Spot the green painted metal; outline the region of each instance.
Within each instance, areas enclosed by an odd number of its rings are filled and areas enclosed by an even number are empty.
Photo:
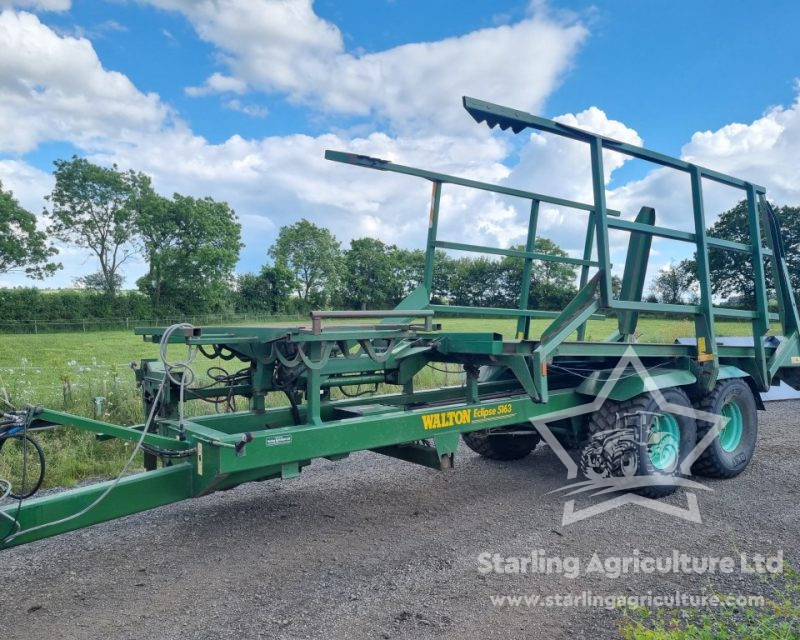
[[[591,259],[594,244],[595,226],[595,213],[590,211],[584,245],[583,259],[587,261]],[[581,267],[579,282],[579,291],[585,288],[589,279],[589,265],[586,264]],[[583,323],[578,328],[577,335],[577,339],[580,343],[585,340],[587,324]]]
[[[531,272],[533,263],[536,234],[540,204],[540,200],[533,200],[531,203],[531,208],[529,216],[529,222],[525,248],[519,304],[520,311],[527,311],[528,307],[531,281]],[[529,339],[530,325],[529,316],[521,315],[517,319],[516,339]],[[584,264],[582,268],[588,268],[588,264]]]
[[[546,119],[521,111],[465,96],[462,100],[465,108],[477,122],[486,122],[490,128],[498,126],[502,129],[511,128],[514,133],[518,133],[527,128],[531,128],[576,140],[589,141],[593,139],[599,140],[604,148],[660,165],[687,172],[697,165],[640,147],[595,134],[581,129]],[[744,189],[747,183],[740,179],[706,168],[698,167],[703,176],[719,183]],[[754,185],[759,193],[765,193],[765,188]]]
[[[599,267],[598,272],[600,276],[598,285],[599,289],[601,306],[608,308],[612,298],[610,253],[608,239],[608,226],[606,206],[605,183],[602,150],[602,139],[598,136],[592,136],[589,141],[594,204],[594,223]]]
[[[73,427],[78,429],[134,442],[141,440],[141,429],[136,427],[123,427],[97,420],[77,416],[64,412],[45,409],[37,409],[34,415],[34,424],[49,424]],[[149,434],[144,437],[144,443],[178,451],[189,449],[190,445],[157,435]]]
[[[571,200],[479,181],[461,178],[454,176],[401,165],[385,160],[368,156],[342,152],[326,150],[325,159],[385,171],[394,172],[424,178],[430,181],[467,187],[530,200],[536,200],[550,204],[586,211],[593,211],[593,205]],[[621,212],[611,209],[607,209],[608,215],[619,216]]]
[[[695,314],[695,330],[697,338],[699,383],[704,390],[709,391],[716,385],[719,364],[716,340],[713,321],[714,315],[706,233],[702,188],[702,173],[698,167],[692,166],[690,170],[695,231],[697,250],[696,256],[697,274],[700,290],[700,313]]]
[[[437,314],[444,315],[472,316],[493,317],[515,317],[519,316],[529,318],[558,318],[562,312],[531,309],[524,310],[490,307],[472,307],[453,305],[429,305],[430,309],[434,310]],[[607,317],[602,314],[591,314],[590,319],[602,320]]]
[[[763,327],[765,310],[722,309],[713,307],[707,269],[708,247],[753,253],[773,257],[773,271],[779,280],[783,279],[780,272],[785,269],[785,261],[774,259],[775,244],[781,244],[774,231],[768,234],[769,248],[761,247],[757,237],[752,244],[735,243],[724,239],[706,237],[701,179],[709,179],[754,194],[758,197],[762,216],[767,206],[763,187],[675,158],[551,121],[516,110],[467,97],[462,100],[466,109],[479,122],[486,122],[488,126],[511,130],[515,133],[531,128],[588,143],[592,159],[592,179],[596,210],[604,199],[604,186],[602,172],[602,149],[612,150],[690,174],[695,229],[694,233],[664,228],[623,220],[599,220],[597,238],[601,239],[607,236],[607,228],[636,231],[695,244],[698,251],[698,265],[700,273],[701,299],[699,305],[667,305],[643,303],[636,301],[609,301],[604,275],[601,290],[601,298],[606,308],[623,311],[691,314],[695,316],[699,356],[698,370],[701,375],[701,385],[707,389],[713,386],[719,364],[713,326],[714,317],[732,317],[759,320],[759,327]],[[786,286],[779,295],[780,307],[787,310],[787,322],[781,318],[785,336],[792,341],[797,330],[792,321],[797,321],[796,306],[791,295],[784,293],[791,288]],[[767,375],[773,375],[779,367],[776,360]],[[608,260],[598,256],[598,262],[605,264]],[[598,245],[598,254],[606,248]],[[767,320],[773,319],[774,315],[768,314]],[[794,314],[788,311],[794,305]]]
[[[99,483],[22,502],[17,515],[17,504],[12,504],[0,510],[20,523],[20,532],[0,543],[0,549],[19,545],[92,525],[98,523],[183,500],[192,496],[192,468],[187,464],[181,464],[122,478],[106,499],[85,514],[62,523],[57,522],[79,513],[99,497],[111,485],[112,481]],[[8,520],[0,517],[0,533],[8,526]]]
[[[757,315],[752,321],[752,329],[754,340],[756,366],[754,379],[760,391],[765,391],[771,386],[767,371],[767,363],[763,340],[770,328],[766,278],[764,267],[764,251],[762,243],[761,223],[756,190],[752,184],[748,184],[746,190],[748,206],[748,221],[752,248],[751,250],[755,289],[756,310]]]
[[[655,225],[650,228],[634,221],[609,219],[608,224],[609,228],[632,232],[635,231],[641,231],[657,237],[661,237],[691,243],[696,243],[696,235],[690,232],[660,227]],[[747,253],[751,253],[752,246],[719,238],[707,237],[707,242],[708,246],[739,252]],[[772,256],[771,249],[763,247],[762,252],[764,256]]]
[[[723,417],[728,419],[728,421],[719,433],[718,437],[720,445],[725,452],[733,452],[740,444],[743,431],[743,418],[741,410],[735,402],[728,402],[723,407],[720,413]]]
[[[651,234],[636,231],[631,233],[622,281],[620,299],[625,301],[640,302],[643,294],[652,240]],[[627,342],[634,334],[638,319],[638,313],[634,311],[623,311],[618,313],[618,328],[620,339]],[[655,210],[650,207],[642,207],[635,219],[638,224],[655,225]]]
[[[129,428],[49,410],[39,410],[31,427],[61,425],[144,444],[149,457],[146,472],[29,501],[1,508],[0,528],[17,518],[20,535],[0,537],[0,549],[255,480],[294,477],[315,458],[341,460],[354,451],[371,451],[439,469],[451,468],[461,433],[507,426],[524,429],[532,418],[555,419],[601,393],[619,359],[632,349],[650,373],[650,387],[637,375],[624,375],[610,391],[609,400],[620,402],[656,388],[685,387],[696,396],[724,378],[746,378],[761,389],[780,378],[800,387],[800,321],[788,273],[777,219],[766,200],[762,187],[674,158],[500,106],[465,98],[465,108],[478,120],[517,132],[530,128],[587,143],[592,182],[592,202],[584,203],[399,165],[375,158],[328,151],[327,159],[429,181],[432,185],[423,282],[392,311],[360,313],[360,320],[374,323],[333,325],[328,322],[359,313],[316,313],[305,326],[197,327],[174,333],[169,341],[201,347],[209,358],[226,357],[248,373],[235,383],[185,390],[186,403],[236,395],[250,402],[246,411],[179,418],[181,391],[159,360],[145,359],[135,371],[146,411],[158,397],[154,422]],[[693,232],[656,226],[656,212],[645,205],[633,221],[606,207],[602,150],[612,150],[689,173],[692,192]],[[441,197],[447,185],[456,185],[528,200],[530,211],[524,250],[452,242],[438,237]],[[516,308],[485,308],[431,303],[437,249],[514,257],[522,262],[522,282]],[[700,276],[700,299],[694,304],[660,304],[641,301],[652,237],[688,242],[696,249]],[[713,306],[708,269],[708,249],[749,253],[756,264],[756,309],[729,309]],[[751,243],[745,244],[707,236],[702,187],[703,178],[722,183],[746,192]],[[587,212],[583,258],[544,255],[534,251],[541,202]],[[579,291],[563,310],[530,309],[530,283],[539,260],[580,267]],[[651,312],[694,318],[697,344],[641,344],[634,342],[639,314]],[[514,318],[515,332],[511,339],[490,331],[462,332],[441,330],[434,317],[449,314]],[[619,300],[612,298],[609,228],[631,233]],[[714,320],[727,317],[751,320],[754,346],[717,345]],[[454,386],[422,390],[414,386],[425,367],[459,366]],[[619,332],[604,342],[585,342],[587,321],[616,313]],[[768,313],[763,260],[768,258],[778,299],[778,314]],[[577,441],[586,427],[583,416],[560,422],[553,431]],[[674,438],[678,424],[672,416],[662,416],[653,423],[659,440]],[[658,468],[670,468],[677,454],[660,448],[651,460]],[[149,327],[135,330],[147,341],[161,343],[167,328]],[[541,335],[532,335],[530,318],[552,319]],[[771,320],[779,320],[783,336],[764,340]],[[735,450],[736,419],[720,441]],[[290,400],[292,406],[277,406],[267,400],[271,394]],[[376,394],[358,395],[363,387],[381,384]]]
[[[536,351],[544,356],[548,355],[574,331],[594,315],[595,311],[600,307],[600,302],[597,296],[597,289],[601,280],[599,273],[582,288],[573,299],[543,332],[540,339],[540,343]]]
[[[686,368],[662,368],[651,370],[649,374],[652,386],[659,389],[682,386],[688,386],[696,383],[696,377],[685,364]],[[632,375],[629,368],[623,377],[617,381],[606,397],[613,401],[623,402],[648,391],[649,387],[641,377],[636,375]],[[575,388],[577,392],[588,396],[596,397],[600,394],[614,369],[595,370]]]
[[[721,365],[719,369],[718,376],[719,380],[725,379],[738,378],[746,378],[752,375],[733,365]]]
[[[599,266],[598,262],[585,259],[573,258],[566,256],[560,256],[536,252],[530,250],[522,251],[510,249],[506,249],[445,241],[436,241],[435,246],[439,248],[450,249],[458,251],[465,251],[522,258],[553,262],[558,263],[582,266],[595,267]]]
[[[428,226],[428,238],[427,238],[425,266],[423,278],[423,285],[427,291],[432,292],[434,273],[434,263],[439,214],[440,203],[442,188],[442,182],[437,180],[432,182],[432,192]]]

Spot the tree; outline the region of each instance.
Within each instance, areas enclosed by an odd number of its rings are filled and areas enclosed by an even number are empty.
[[[796,295],[800,296],[800,207],[781,206],[777,208],[775,212],[778,218],[780,226],[780,232],[784,245],[787,267],[792,285]]]
[[[475,258],[463,257],[455,261],[455,274],[450,285],[450,290],[453,304],[461,306],[480,306],[485,307],[502,305],[501,299],[502,294],[498,285],[503,267],[499,261],[480,256]]]
[[[553,261],[536,260],[532,262],[528,307],[535,309],[561,309],[575,294],[576,269],[571,265]],[[522,286],[523,259],[505,256],[501,262],[503,268],[501,284],[504,292],[505,306],[513,307],[518,305]],[[551,240],[544,237],[537,237],[534,244],[534,252],[563,257],[568,257],[567,253]],[[512,248],[524,252],[524,246],[517,246]]]
[[[237,280],[237,292],[236,311],[259,312],[277,314],[285,313],[288,309],[289,297],[295,286],[293,274],[285,267],[265,265],[258,274],[244,274],[239,276]]]
[[[181,240],[179,236],[180,213],[170,200],[152,192],[143,198],[135,223],[140,249],[148,263],[148,273],[137,281],[138,288],[150,297],[153,309],[156,314],[162,311],[162,294],[167,274],[168,264],[171,260],[170,253],[177,247]]]
[[[74,279],[74,282],[77,287],[91,291],[102,292],[107,291],[107,283],[106,278],[102,272],[96,272]],[[119,290],[124,282],[122,276],[115,273],[114,278],[115,290]]]
[[[143,174],[132,171],[120,172],[115,164],[110,168],[98,166],[74,155],[71,160],[56,160],[54,174],[56,182],[53,192],[47,198],[53,207],[51,211],[44,211],[51,221],[47,231],[57,238],[78,247],[89,249],[98,259],[105,293],[114,295],[119,286],[120,267],[133,253],[131,241],[134,234],[138,207],[146,195],[152,192],[149,178]]]
[[[688,297],[692,295],[690,288],[695,279],[694,264],[692,260],[684,260],[676,264],[669,263],[663,266],[651,284],[651,292],[657,301],[666,304],[680,304],[687,301]]]
[[[424,274],[425,252],[419,249],[410,250],[397,248],[392,254],[392,268],[399,285],[399,297],[398,301],[409,294],[422,283]]]
[[[345,251],[343,263],[343,277],[341,283],[342,299],[346,305],[361,310],[370,309],[383,309],[395,305],[402,294],[403,285],[398,273],[395,269],[396,263],[394,255],[397,249],[392,245],[387,245],[376,239],[367,237],[351,241],[349,250]]]
[[[10,191],[4,191],[0,182],[0,274],[15,272],[23,272],[29,277],[41,279],[52,274],[62,266],[49,260],[59,252],[48,243],[46,234],[36,229],[36,217],[21,206]]]
[[[612,295],[612,299],[618,300],[621,294],[622,288],[622,279],[616,275],[612,275],[611,281]]]
[[[713,248],[708,254],[712,292],[749,309],[755,307],[755,278],[752,259],[749,254]],[[800,207],[791,207],[785,206],[775,209],[781,225],[781,234],[786,252],[787,268],[795,291],[800,291]],[[722,213],[718,219],[707,231],[708,235],[746,244],[750,243],[749,225],[746,200],[742,200],[735,207]],[[765,261],[765,272],[768,290],[773,289],[773,279],[770,265]],[[762,238],[766,231],[762,227]]]
[[[144,254],[149,266],[148,273],[137,281],[139,289],[150,296],[156,313],[175,311],[182,313],[203,313],[220,311],[230,302],[234,279],[233,273],[242,245],[240,238],[241,228],[234,211],[224,202],[218,202],[209,197],[199,199],[175,193],[171,200],[152,194],[147,195],[136,218],[136,227]]]
[[[338,286],[341,256],[340,244],[332,233],[326,229],[319,227],[304,218],[295,224],[281,227],[275,243],[269,250],[269,254],[274,260],[276,265],[288,268],[296,278],[298,295],[306,307],[317,307],[326,305]]]

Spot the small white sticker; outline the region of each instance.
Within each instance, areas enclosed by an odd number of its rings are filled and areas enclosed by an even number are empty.
[[[265,437],[267,447],[291,444],[292,440],[292,436],[287,434],[282,435],[278,435]]]

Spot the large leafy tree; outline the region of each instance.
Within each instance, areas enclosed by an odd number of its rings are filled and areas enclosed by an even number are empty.
[[[296,280],[296,292],[305,306],[317,307],[326,305],[333,295],[339,282],[341,255],[340,244],[329,230],[320,227],[305,219],[294,224],[281,227],[275,243],[269,250],[269,254],[274,260],[276,265],[287,268],[292,272]]]
[[[234,211],[224,202],[218,202],[209,197],[199,199],[175,193],[172,200],[153,194],[146,195],[135,221],[135,225],[144,255],[149,265],[148,273],[137,282],[140,289],[150,296],[156,313],[175,311],[183,313],[203,313],[220,311],[231,301],[234,278],[233,270],[238,260],[241,247],[241,228]]]
[[[98,259],[103,291],[111,295],[115,294],[120,285],[121,265],[135,253],[132,241],[140,205],[152,192],[149,178],[143,174],[132,171],[122,172],[114,165],[109,168],[92,164],[85,159],[74,156],[71,160],[56,160],[54,174],[56,183],[52,193],[47,198],[51,205],[50,211],[45,211],[51,220],[47,231],[62,241],[91,251]]]
[[[35,216],[21,206],[10,191],[4,191],[0,182],[0,274],[14,272],[24,273],[29,277],[41,279],[54,273],[61,265],[50,260],[58,251],[49,244],[45,233],[37,229]]]
[[[90,291],[103,292],[107,290],[107,281],[105,275],[101,272],[95,272],[75,279],[74,283],[79,287]],[[124,281],[123,277],[119,274],[114,275],[115,290],[119,290],[122,286]]]
[[[455,260],[455,274],[450,284],[451,300],[453,304],[461,306],[502,306],[502,295],[498,284],[503,267],[498,261],[481,256],[475,258],[463,257]]]
[[[755,279],[752,259],[749,254],[718,249],[712,249],[709,253],[710,276],[713,293],[749,308],[753,308],[755,297]],[[787,266],[795,291],[800,291],[800,207],[785,206],[776,209],[781,227],[781,235],[786,251]],[[708,235],[747,244],[751,243],[747,211],[747,203],[744,199],[731,209],[722,213],[718,219],[708,230]],[[765,263],[765,271],[768,287],[772,289],[773,281],[769,263]],[[767,232],[762,228],[762,236]]]
[[[675,264],[665,265],[653,279],[651,286],[651,293],[658,302],[669,304],[680,304],[691,300],[695,295],[691,290],[691,286],[695,279],[695,268],[693,260],[684,260]]]
[[[421,284],[424,276],[425,252],[419,249],[410,250],[398,248],[392,254],[393,271],[398,281],[400,289],[399,294],[401,299],[411,293],[415,288]]]
[[[277,314],[284,313],[289,309],[290,294],[294,290],[295,284],[293,275],[287,268],[274,265],[265,265],[258,274],[249,273],[240,275],[237,279],[237,288],[238,294],[236,304],[237,311]]]
[[[546,260],[533,260],[531,271],[531,281],[529,293],[529,308],[542,309],[561,309],[575,293],[576,268],[570,265]],[[498,283],[503,292],[503,306],[510,307],[518,306],[522,285],[523,259],[506,256],[501,262],[502,271]],[[537,237],[534,244],[534,252],[567,258],[568,253],[547,237]],[[525,246],[518,246],[512,248],[523,251]]]
[[[377,239],[367,237],[352,241],[344,256],[344,276],[341,281],[342,300],[348,306],[359,309],[384,309],[396,304],[402,294],[403,286],[400,272],[395,269],[396,261],[394,255],[397,250],[394,246],[385,244]]]

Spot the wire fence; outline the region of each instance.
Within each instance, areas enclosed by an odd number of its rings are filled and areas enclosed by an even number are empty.
[[[98,318],[55,320],[34,320],[0,323],[0,334],[29,334],[131,330],[135,327],[166,326],[180,322],[188,322],[197,326],[252,323],[271,323],[308,321],[308,315],[274,315],[254,313],[230,313],[228,314],[218,314],[171,316],[152,318]]]

